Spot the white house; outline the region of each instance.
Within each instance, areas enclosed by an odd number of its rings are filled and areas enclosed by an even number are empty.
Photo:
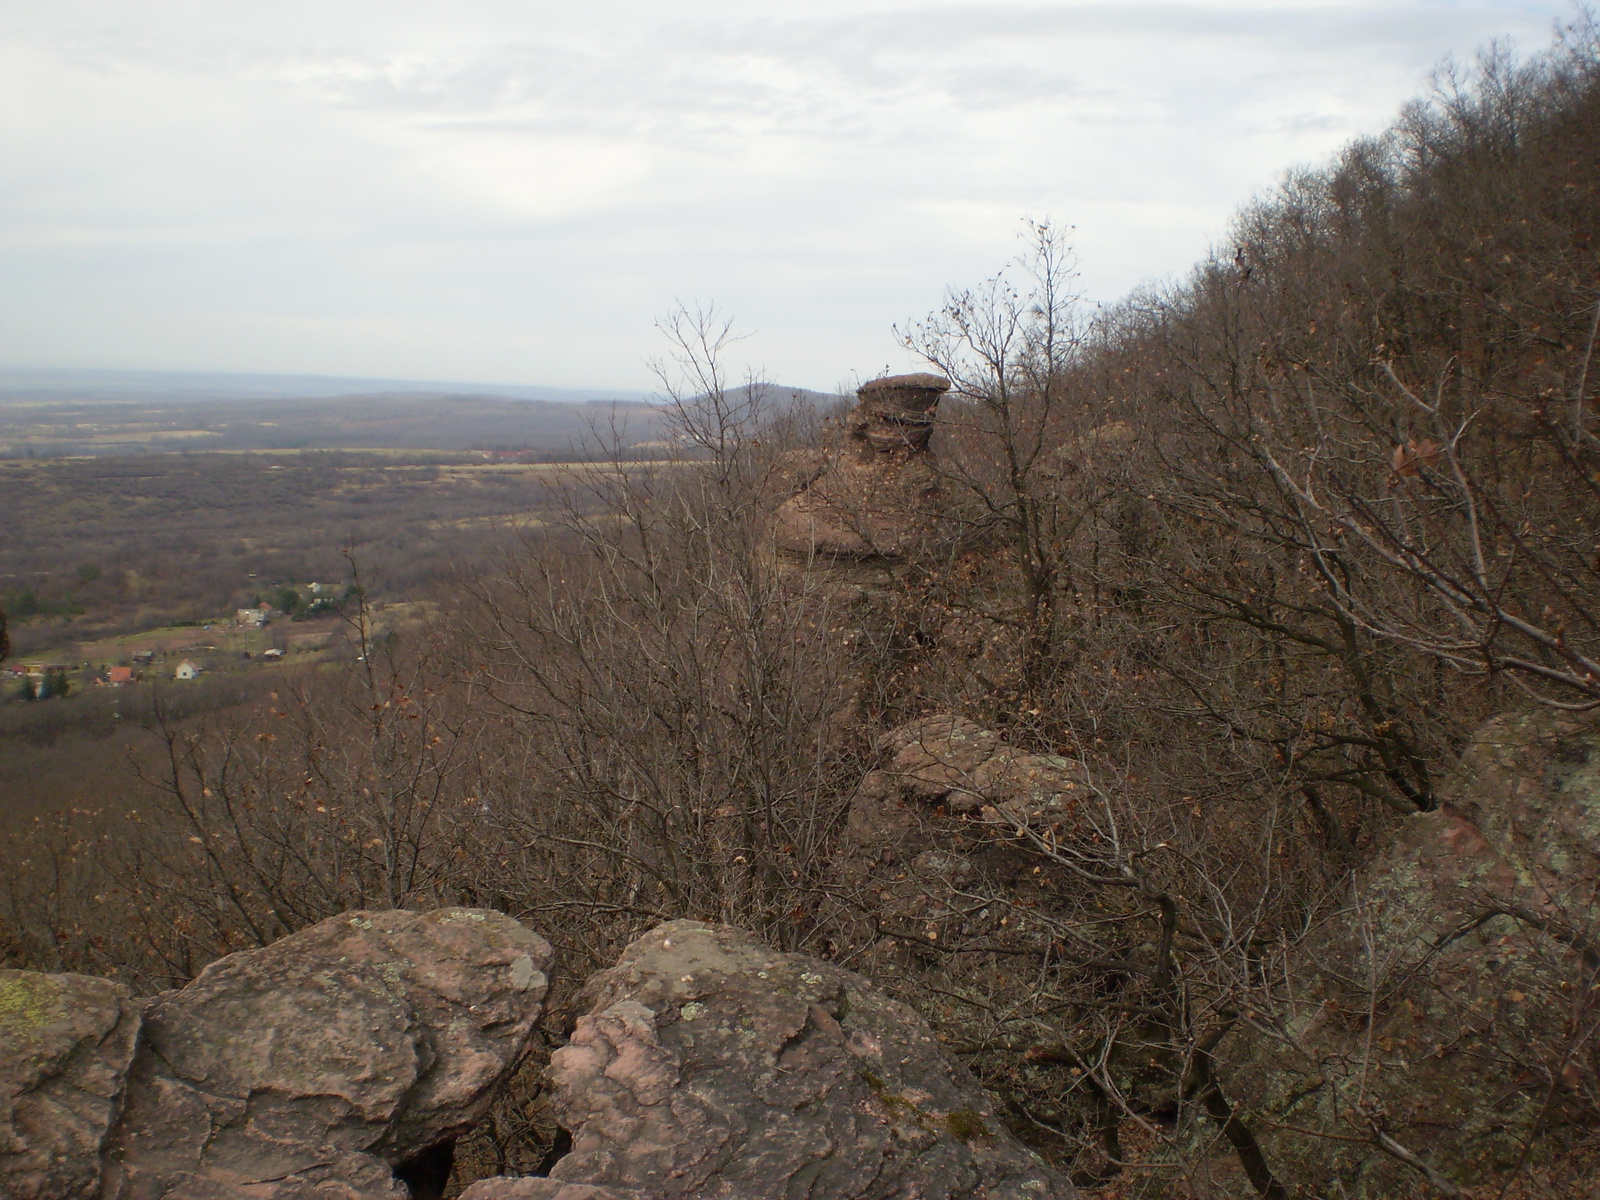
[[[203,669],[190,660],[183,660],[175,670],[174,675],[175,680],[195,680]]]

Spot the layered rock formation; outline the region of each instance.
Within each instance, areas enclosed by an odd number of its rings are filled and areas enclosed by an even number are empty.
[[[944,1057],[923,1020],[858,976],[807,956],[779,953],[736,929],[677,920],[636,939],[615,967],[594,977],[584,992],[589,1009],[549,1068],[557,1113],[572,1135],[572,1151],[555,1164],[549,1180],[485,1180],[468,1189],[462,1200],[605,1200],[610,1198],[717,1197],[732,1200],[985,1197],[995,1200],[1072,1196],[1073,1188],[1006,1133],[989,1098],[963,1070]]]
[[[0,1028],[8,1035],[0,1059],[0,1194],[11,1200],[101,1197],[105,1200],[291,1200],[391,1200],[439,1194],[449,1170],[449,1145],[482,1116],[498,1084],[520,1061],[541,1009],[551,948],[541,938],[499,913],[453,908],[429,912],[350,912],[261,949],[222,958],[184,988],[140,1005],[115,984],[81,977],[9,972],[0,975]]]
[[[931,503],[938,490],[938,477],[927,457],[938,401],[951,385],[947,379],[929,373],[884,377],[859,388],[857,406],[847,417],[845,444],[828,455],[811,473],[802,490],[779,507],[775,521],[775,539],[781,551],[807,561],[818,559],[851,562],[891,561],[903,557],[929,524]]]

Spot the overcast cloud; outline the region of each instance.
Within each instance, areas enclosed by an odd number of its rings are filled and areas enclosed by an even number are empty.
[[[647,388],[643,359],[657,350],[652,320],[675,301],[714,301],[756,332],[747,353],[782,381],[819,388],[908,363],[889,327],[936,306],[947,285],[974,283],[1012,256],[1024,214],[1072,225],[1088,294],[1109,301],[1142,281],[1179,274],[1226,230],[1231,211],[1295,164],[1320,161],[1351,136],[1381,129],[1445,54],[1467,58],[1494,36],[1537,50],[1574,10],[1568,3],[1427,0],[877,3],[739,1],[514,3],[491,0],[277,0],[265,6],[218,0],[15,0],[0,7],[0,365],[271,371]]]

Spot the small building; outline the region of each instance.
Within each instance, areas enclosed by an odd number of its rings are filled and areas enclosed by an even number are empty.
[[[134,664],[152,664],[155,656],[155,651],[152,649],[136,651],[130,656]]]
[[[106,682],[112,686],[119,686],[133,683],[133,676],[131,667],[125,666],[113,666],[109,668]]]
[[[238,626],[244,628],[258,628],[267,623],[267,613],[261,606],[236,609],[235,619]]]
[[[197,678],[203,669],[191,660],[185,659],[176,669],[174,673],[174,680],[193,680]]]
[[[284,653],[282,649],[275,647],[271,647],[262,652],[262,658],[275,660],[282,657]]]

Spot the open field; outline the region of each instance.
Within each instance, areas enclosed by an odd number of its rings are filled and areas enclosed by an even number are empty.
[[[0,392],[0,456],[41,457],[219,450],[277,451],[303,449],[447,451],[510,450],[549,461],[568,460],[597,445],[616,441],[625,447],[661,437],[661,411],[655,406],[630,400],[569,403],[479,395],[412,393],[307,397],[106,396],[26,390]]]
[[[140,794],[133,771],[158,768],[162,745],[149,729],[159,710],[186,730],[266,702],[276,688],[349,668],[360,649],[349,623],[333,610],[295,621],[279,614],[264,628],[239,628],[234,610],[265,600],[278,610],[288,587],[306,604],[319,593],[341,602],[354,579],[344,548],[354,550],[376,635],[413,630],[517,529],[537,522],[555,484],[575,469],[571,464],[505,461],[474,453],[388,449],[365,452],[301,450],[0,459],[0,603],[9,613],[13,655],[0,671],[0,818],[8,827],[65,809],[116,810]],[[20,699],[26,677],[11,669],[67,667],[69,695],[29,704]],[[136,683],[115,687],[95,683],[113,666],[132,666]],[[187,659],[203,669],[194,682],[174,681],[174,669]]]
[[[57,643],[48,650],[17,656],[5,666],[9,672],[60,665],[87,674],[81,684],[92,685],[90,677],[112,666],[144,667],[140,675],[169,678],[178,662],[189,660],[211,673],[270,667],[292,662],[309,663],[354,654],[358,640],[348,621],[331,612],[310,619],[294,620],[280,616],[262,627],[238,626],[230,613],[199,625],[167,626]],[[371,636],[380,637],[391,630],[404,631],[416,628],[432,615],[433,605],[426,601],[375,604],[369,612]]]
[[[419,461],[416,456],[292,454],[226,454],[0,461],[0,594],[11,614],[12,658],[0,671],[0,819],[10,825],[71,808],[117,810],[139,793],[135,770],[156,770],[162,745],[150,728],[159,713],[183,730],[266,701],[274,690],[354,662],[361,649],[352,625],[333,608],[296,621],[278,611],[264,628],[240,627],[233,611],[263,598],[281,609],[286,588],[306,603],[322,594],[342,604],[352,580],[340,546],[353,545],[370,601],[371,634],[412,631],[432,614],[433,596],[448,595],[461,557],[484,552],[506,531],[531,519],[559,466]],[[69,694],[31,703],[21,700],[29,668],[65,667]],[[131,666],[135,682],[111,687],[102,682],[112,666]],[[202,669],[195,681],[175,681],[174,670],[186,660]]]
[[[0,394],[0,441],[33,420],[36,452],[0,456],[0,604],[9,614],[13,655],[0,671],[0,822],[10,827],[70,810],[112,814],[140,801],[135,770],[159,774],[164,750],[158,726],[191,731],[244,718],[285,686],[321,687],[358,664],[359,643],[343,613],[330,609],[295,620],[281,613],[290,590],[302,608],[319,598],[343,604],[358,572],[376,636],[411,633],[449,603],[517,534],[544,522],[555,494],[578,472],[605,470],[572,462],[571,444],[525,436],[508,426],[500,437],[479,418],[521,422],[549,409],[569,433],[592,425],[598,406],[543,406],[531,401],[429,405],[387,401],[372,408],[381,420],[362,426],[349,405],[318,427],[283,423],[297,409],[281,398],[251,426],[234,425],[246,400],[171,403],[140,396],[73,406],[57,397],[24,404]],[[69,694],[27,703],[28,669],[64,668]],[[640,429],[624,457],[653,461],[664,446],[655,426]],[[240,628],[234,610],[264,602],[277,611],[265,628]],[[82,454],[46,456],[72,443],[68,435],[96,440]],[[110,686],[109,667],[131,667],[134,682]],[[173,679],[184,660],[202,668],[194,682]],[[345,438],[359,448],[329,449],[316,441]],[[452,438],[417,446],[406,441],[444,434]],[[251,449],[252,439],[281,443],[270,449]]]
[[[170,676],[177,663],[190,660],[210,672],[232,669],[236,663],[274,662],[273,658],[262,659],[266,651],[276,649],[287,655],[317,654],[345,643],[343,623],[331,616],[307,622],[282,621],[262,628],[239,628],[220,616],[216,622],[199,626],[170,626],[74,642],[66,642],[16,658],[9,669],[40,668],[58,664],[87,672],[101,672],[108,666],[144,666],[138,655],[151,655],[146,674]]]
[[[118,639],[182,622],[205,623],[291,584],[349,584],[352,570],[343,553],[353,547],[370,595],[381,602],[424,598],[434,593],[461,560],[481,558],[498,536],[535,517],[568,465],[488,462],[463,456],[302,452],[167,455],[0,461],[0,600],[11,614],[16,654],[61,656],[67,647]]]

